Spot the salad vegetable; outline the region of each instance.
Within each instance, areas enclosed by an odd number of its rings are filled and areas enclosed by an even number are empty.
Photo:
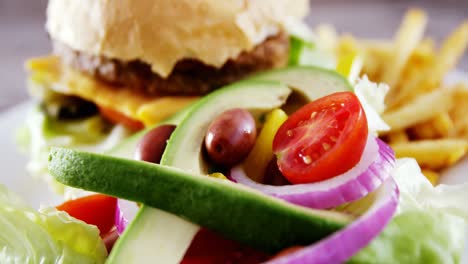
[[[104,263],[107,255],[106,249],[102,240],[99,235],[99,230],[94,226],[87,224],[53,208],[46,208],[36,211],[26,205],[19,197],[7,190],[4,186],[0,185],[0,223],[2,226],[2,232],[0,232],[0,263],[24,263],[28,264],[41,263]]]
[[[275,109],[266,115],[265,121],[253,148],[246,159],[243,165],[244,168],[250,177],[256,181],[261,182],[263,178],[269,163],[274,156],[272,148],[272,143],[277,130],[288,117],[284,111],[280,109]]]
[[[141,140],[137,147],[135,154],[135,159],[155,163],[159,163],[160,161],[167,143],[167,141],[174,130],[176,125],[166,124],[155,127],[147,132]]]
[[[121,235],[131,221],[133,220],[139,209],[136,203],[121,199],[117,199],[117,203],[115,215],[115,225],[118,233]]]
[[[76,120],[64,121],[59,122],[54,118],[48,115],[43,111],[37,107],[32,109],[26,122],[27,129],[23,130],[22,146],[23,148],[28,150],[31,156],[27,169],[35,176],[45,179],[52,187],[56,192],[65,194],[66,197],[75,197],[76,191],[56,182],[49,174],[47,167],[47,160],[48,152],[51,146],[63,146],[90,151],[101,152],[107,151],[117,146],[120,141],[129,136],[129,131],[121,125],[110,127],[108,123],[100,117],[94,116]]]
[[[351,92],[343,92],[329,95],[311,102],[298,110],[279,128],[273,142],[273,152],[277,155],[279,169],[289,181],[295,184],[322,181],[343,173],[355,166],[360,159],[366,143],[368,130],[366,117],[360,105],[358,98]]]
[[[68,201],[56,207],[58,210],[67,212],[71,216],[75,218],[83,221],[89,224],[97,226],[100,231],[101,236],[102,236],[111,230],[114,225],[114,221],[116,208],[116,198],[111,197],[99,194],[95,194]]]
[[[221,113],[216,119],[212,121],[207,130],[207,133],[205,137],[205,148],[210,159],[215,163],[220,165],[231,166],[239,163],[246,158],[252,149],[255,143],[257,133],[255,121],[252,115],[246,110],[238,108],[234,108]]]
[[[286,263],[290,264],[309,263],[325,264],[330,263],[341,263],[347,260],[364,247],[384,229],[392,217],[398,205],[398,188],[393,179],[389,177],[375,193],[375,201],[368,209],[365,213],[347,227],[335,233],[329,237],[305,248],[271,261],[269,263],[273,264]]]
[[[460,263],[461,254],[465,241],[465,228],[468,217],[468,208],[466,203],[461,203],[468,197],[468,184],[454,185],[439,185],[434,188],[421,171],[415,160],[406,158],[397,160],[394,176],[400,190],[400,200],[397,213],[388,226],[380,235],[354,257],[350,259],[350,263],[373,263],[375,259],[381,259],[383,263]]]

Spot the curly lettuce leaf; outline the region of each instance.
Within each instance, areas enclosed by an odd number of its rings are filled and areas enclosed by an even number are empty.
[[[350,260],[349,263],[377,263],[406,263],[459,263],[464,246],[465,238],[465,227],[468,220],[468,204],[463,202],[468,199],[468,184],[455,185],[451,186],[445,185],[433,186],[422,173],[415,159],[406,158],[397,160],[396,166],[393,175],[399,187],[400,193],[399,207],[396,215],[380,235]]]
[[[380,115],[382,114],[385,108],[384,100],[387,93],[389,89],[388,85],[375,83],[369,80],[366,75],[362,77],[358,79],[354,87],[354,91],[356,95],[359,99],[366,114],[367,119],[370,133],[371,132],[385,131],[390,129],[388,125],[384,122]]]
[[[100,237],[97,227],[87,224],[53,208],[48,208],[36,211],[27,206],[23,201],[14,194],[7,190],[4,186],[0,185],[0,224],[2,227],[2,232],[0,232],[0,263],[85,263],[104,263],[107,253],[104,243]]]
[[[463,201],[468,201],[468,183],[453,185],[447,185],[441,184],[434,187],[429,181],[421,172],[420,168],[414,159],[406,158],[399,159],[396,165],[394,177],[397,182],[400,189],[400,200],[399,213],[417,209],[429,210],[434,211],[439,211],[461,217],[468,223],[468,203]]]
[[[49,175],[47,167],[48,159],[48,150],[53,146],[70,147],[87,151],[98,152],[104,152],[116,146],[120,141],[128,136],[130,132],[122,126],[118,125],[113,127],[110,132],[104,129],[103,121],[97,116],[80,120],[67,122],[54,120],[46,115],[38,106],[29,113],[26,123],[26,132],[22,137],[20,144],[30,143],[22,148],[27,148],[30,155],[30,160],[27,166],[28,170],[35,176],[45,179],[56,192],[65,194],[67,198],[76,197],[75,189],[65,186],[57,182]]]
[[[290,39],[290,45],[289,66],[306,65],[314,66],[331,69],[336,69],[336,59],[334,54],[329,51],[326,51],[318,48],[314,42],[309,41],[297,36],[291,36]]]
[[[351,259],[348,263],[386,263],[390,264],[397,263],[427,264],[450,263],[459,263],[465,237],[463,231],[465,224],[464,220],[459,217],[443,212],[423,210],[413,210],[401,214],[395,217],[392,221],[378,237],[367,247]]]

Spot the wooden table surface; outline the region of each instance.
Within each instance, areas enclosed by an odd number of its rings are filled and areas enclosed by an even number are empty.
[[[349,32],[362,37],[376,38],[390,38],[398,26],[405,11],[411,7],[422,7],[428,12],[430,19],[426,35],[433,36],[436,40],[440,40],[462,21],[468,18],[468,0],[413,0],[407,1],[361,0],[357,1],[345,0],[312,0],[312,6],[310,16],[306,19],[312,25],[323,22],[334,24],[342,32]],[[26,58],[37,55],[47,54],[50,49],[49,41],[44,29],[46,0],[0,0],[0,112],[27,99],[27,94],[25,86],[25,74],[23,68],[23,63]],[[468,55],[465,55],[458,68],[468,72]]]

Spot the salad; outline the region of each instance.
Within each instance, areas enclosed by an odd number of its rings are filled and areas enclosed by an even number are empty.
[[[338,73],[315,67],[291,67],[260,75],[213,92],[182,113],[126,141],[110,154],[118,157],[60,148],[52,148],[49,160],[50,173],[61,183],[118,198],[96,195],[69,201],[57,208],[88,223],[78,222],[97,233],[96,225],[101,232],[100,249],[106,240],[109,250],[108,263],[140,263],[145,262],[180,263],[343,263],[459,263],[464,241],[464,231],[468,210],[461,201],[466,195],[467,185],[433,187],[413,159],[396,159],[392,150],[375,136],[376,131],[368,129],[382,123],[372,105],[365,89],[386,89],[365,79],[360,80],[353,86]],[[45,260],[60,258],[60,254],[36,253]],[[103,261],[102,255],[96,255],[90,263]],[[5,208],[17,206],[12,201],[6,200]],[[17,250],[15,254],[27,256],[28,252]],[[50,239],[55,243],[62,243],[60,239]]]

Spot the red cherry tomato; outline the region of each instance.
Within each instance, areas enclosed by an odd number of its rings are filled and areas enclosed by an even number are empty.
[[[182,261],[181,264],[212,264],[227,263],[252,264],[261,263],[267,259],[267,255],[242,245],[238,243],[224,238],[213,232],[206,229],[201,229],[197,234]]]
[[[365,146],[368,134],[367,120],[363,109],[357,97],[352,92],[341,92],[332,94],[316,100],[306,105],[291,115],[279,129],[273,141],[273,150],[277,157],[279,169],[289,181],[295,184],[315,182],[331,178],[345,172],[358,163]]]
[[[145,127],[143,123],[137,120],[135,120],[119,112],[109,108],[101,107],[100,105],[99,110],[100,112],[103,117],[113,123],[117,124],[121,124],[129,129],[133,131],[137,131],[141,130]]]
[[[102,236],[109,232],[114,225],[114,221],[117,202],[116,198],[100,194],[96,194],[68,201],[56,207],[59,210],[67,212],[70,215],[89,224],[97,226],[100,231],[101,236]]]

